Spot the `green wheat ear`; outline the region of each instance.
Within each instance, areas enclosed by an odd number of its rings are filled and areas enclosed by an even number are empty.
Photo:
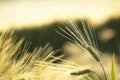
[[[95,51],[91,49],[93,48],[88,47],[86,48],[87,50],[93,57],[97,62],[100,62],[100,58],[98,56],[95,52]]]
[[[88,76],[89,73],[93,73],[94,74],[101,80],[102,80],[100,76],[95,72],[89,69],[84,69],[84,70],[73,72],[72,71],[71,75],[76,76],[80,75],[84,75],[84,76],[87,80],[91,80],[90,76]]]
[[[72,74],[70,75],[81,75],[86,74],[92,72],[91,70],[87,69],[83,70],[70,73]]]
[[[107,80],[107,77],[103,66],[101,62],[99,57],[96,52],[95,49],[97,46],[96,41],[95,43],[96,40],[95,35],[93,30],[92,32],[92,29],[88,23],[87,24],[86,20],[82,20],[81,22],[82,24],[82,28],[81,26],[82,30],[80,30],[79,26],[75,23],[73,21],[69,21],[71,22],[63,28],[59,27],[59,28],[61,31],[62,32],[58,31],[56,32],[58,33],[70,41],[75,44],[79,47],[87,51],[88,51],[89,54],[92,55],[92,56],[100,65],[102,69],[104,74],[105,80]],[[76,74],[78,74],[77,72]]]
[[[92,31],[92,29],[88,23],[87,24],[86,20],[81,20],[82,26],[80,26],[84,29],[81,30],[77,24],[71,21],[70,24],[69,22],[67,26],[66,24],[64,28],[59,27],[59,29],[62,31],[57,31],[57,33],[58,33],[62,36],[69,40],[73,43],[80,47],[80,48],[84,49],[90,53],[90,56],[91,54],[93,58],[98,62],[100,62],[100,58],[99,57],[95,51],[94,47],[95,49],[96,47],[96,42],[94,41],[96,41],[94,33],[94,31]]]

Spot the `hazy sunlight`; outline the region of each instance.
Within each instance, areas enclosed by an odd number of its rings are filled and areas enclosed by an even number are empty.
[[[94,0],[89,1],[89,0],[54,0],[16,0],[0,0],[0,25],[1,29],[4,29],[12,26],[21,27],[23,26],[38,25],[53,22],[53,21],[58,20],[73,19],[84,17],[86,17],[92,21],[90,22],[94,22],[94,24],[98,24],[103,22],[110,17],[115,16],[119,16],[120,14],[120,9],[119,11],[120,4],[119,6],[120,0],[102,0],[98,1]]]

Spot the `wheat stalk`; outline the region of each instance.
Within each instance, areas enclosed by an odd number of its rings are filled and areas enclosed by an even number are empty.
[[[101,63],[101,60],[96,51],[97,45],[95,41],[96,41],[96,39],[94,35],[94,33],[91,28],[89,24],[84,20],[81,20],[82,26],[81,25],[82,30],[79,28],[77,24],[74,23],[76,22],[70,21],[70,22],[67,26],[66,24],[64,28],[59,27],[60,31],[57,31],[57,33],[58,33],[69,40],[73,43],[77,45],[79,47],[87,51],[89,52],[87,53],[90,53],[95,60],[99,63],[104,73],[105,77],[106,80],[107,80],[106,74],[103,66]]]
[[[23,80],[25,79],[30,80],[34,80],[35,78],[39,78],[38,80],[40,79],[40,76],[43,71],[44,71],[45,67],[41,66],[45,61],[47,66],[47,61],[48,63],[51,57],[49,56],[54,55],[54,52],[52,48],[49,44],[46,44],[46,46],[38,48],[36,48],[33,52],[29,52],[28,50],[30,46],[30,44],[28,41],[22,49],[21,46],[23,43],[24,39],[22,39],[17,42],[16,43],[16,39],[14,35],[12,34],[14,33],[1,32],[0,35],[0,80],[14,80],[23,79]],[[41,73],[38,75],[33,74],[37,72],[34,71],[39,71],[36,73]],[[29,75],[29,79],[27,79],[27,75]],[[36,63],[38,63],[39,61],[40,63],[36,65]]]

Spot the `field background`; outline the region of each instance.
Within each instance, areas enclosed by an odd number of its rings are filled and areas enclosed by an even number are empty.
[[[103,63],[109,75],[109,72],[111,63],[112,54],[114,53],[115,57],[117,79],[119,80],[120,78],[118,75],[120,74],[119,68],[120,68],[120,17],[120,9],[119,11],[120,5],[119,6],[120,2],[119,0],[104,0],[98,1],[94,0],[88,1],[90,0],[0,0],[0,33],[4,32],[5,31],[14,31],[14,35],[17,37],[17,41],[18,41],[23,38],[27,41],[28,41],[32,42],[30,48],[29,47],[29,52],[31,52],[37,47],[45,46],[48,42],[52,46],[54,50],[63,50],[54,55],[58,56],[62,54],[66,55],[62,58],[73,62],[74,62],[83,66],[88,66],[92,68],[95,66],[92,59],[88,57],[88,55],[79,54],[79,51],[76,46],[71,43],[66,39],[55,32],[59,30],[59,26],[64,28],[64,24],[68,23],[69,21],[73,21],[77,23],[77,25],[82,26],[81,22],[80,20],[85,18],[92,26],[94,29],[96,37],[96,41],[98,46],[97,50],[103,58]],[[86,56],[87,60],[84,60],[83,56]],[[23,42],[22,46],[24,46],[25,42]],[[84,51],[80,51],[82,53],[84,53]]]

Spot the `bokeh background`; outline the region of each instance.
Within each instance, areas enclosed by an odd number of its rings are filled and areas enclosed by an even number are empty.
[[[55,50],[63,48],[64,44],[68,41],[67,40],[55,32],[58,30],[58,26],[64,26],[63,24],[67,22],[68,20],[72,20],[80,24],[80,19],[86,18],[89,23],[94,27],[96,34],[97,41],[98,45],[98,50],[102,52],[104,54],[113,54],[117,55],[118,62],[120,62],[119,58],[120,54],[120,0],[0,0],[0,31],[14,30],[18,40],[24,37],[26,41],[30,41],[32,42],[31,46],[29,50],[31,51],[36,47],[44,46],[46,43],[50,43],[53,47]]]

